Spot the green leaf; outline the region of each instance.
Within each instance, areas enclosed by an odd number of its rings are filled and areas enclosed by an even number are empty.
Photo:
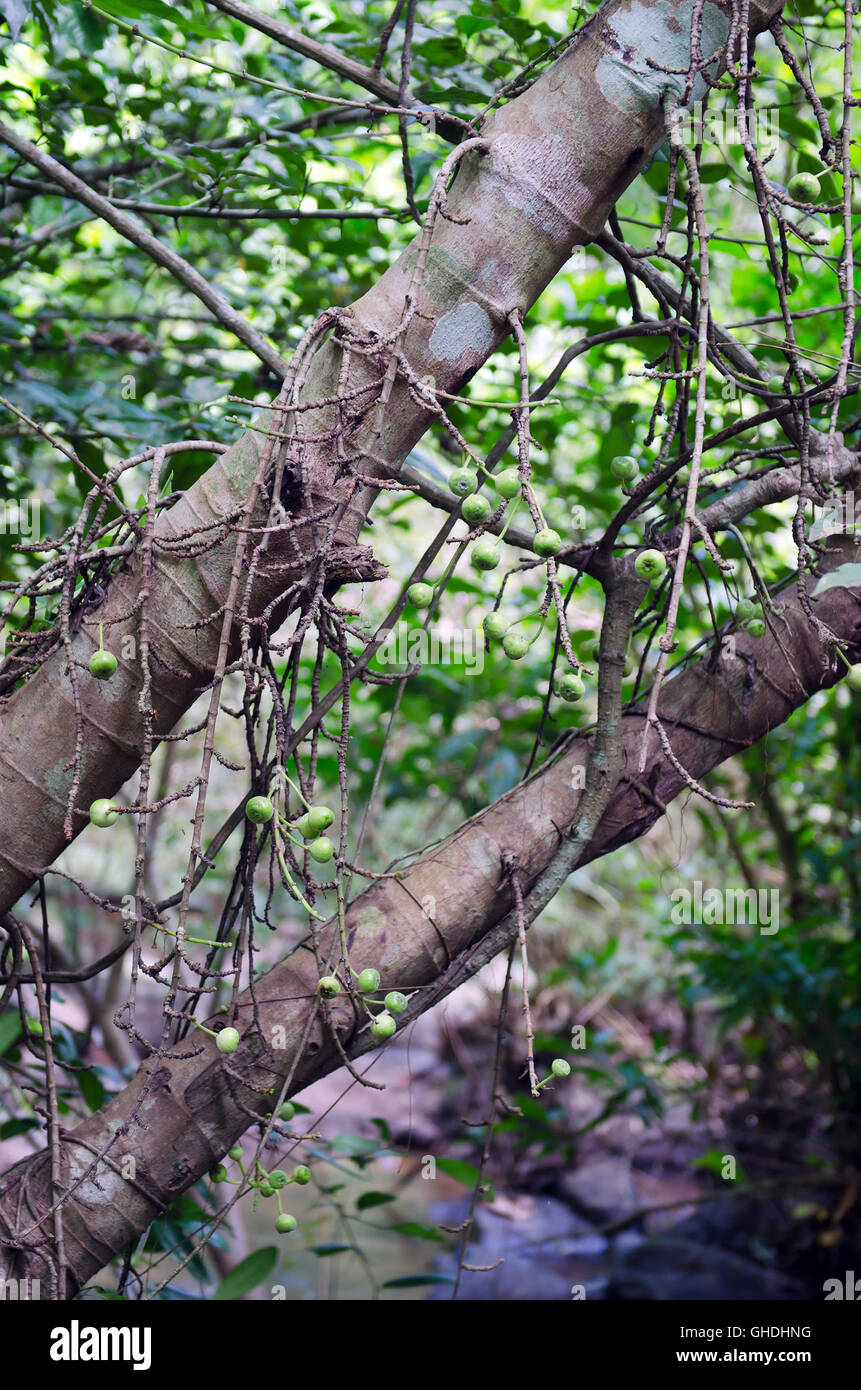
[[[279,1252],[275,1246],[266,1246],[252,1253],[231,1270],[222,1280],[213,1296],[216,1301],[227,1301],[240,1299],[265,1280],[276,1266]]]
[[[475,1188],[480,1180],[479,1172],[474,1166],[464,1160],[443,1158],[436,1161],[437,1168],[469,1188]],[[485,1183],[487,1190],[485,1194],[486,1199],[492,1201],[494,1197],[493,1189]]]
[[[0,1017],[0,1055],[4,1054],[21,1036],[20,1020],[17,1012],[9,1011]]]
[[[12,1119],[5,1122],[0,1128],[0,1140],[4,1141],[39,1127],[38,1121],[31,1119]]]
[[[396,1198],[390,1194],[375,1191],[371,1191],[361,1195],[358,1199],[356,1205],[358,1211],[365,1211],[381,1205],[394,1202]]]
[[[355,1178],[355,1171],[334,1159],[330,1154],[314,1148],[310,1148],[306,1151],[310,1156],[315,1157],[329,1164],[338,1170],[351,1178]],[[368,1161],[361,1158],[353,1159],[360,1168]]]
[[[495,22],[491,19],[479,16],[460,16],[455,20],[455,25],[458,30],[469,37],[477,33],[496,28]]]
[[[380,1141],[362,1136],[346,1134],[337,1137],[331,1144],[332,1151],[354,1157],[363,1157],[380,1152]]]
[[[388,1229],[405,1235],[436,1242],[444,1243],[444,1237],[435,1228],[423,1223],[412,1221],[406,1221],[393,1224]]]
[[[88,1069],[79,1073],[77,1078],[79,1087],[82,1095],[91,1112],[99,1110],[105,1102],[105,1090],[103,1084],[94,1070]]]
[[[714,1172],[721,1176],[723,1165],[723,1155],[718,1149],[710,1149],[701,1155],[689,1160],[689,1166],[693,1169],[701,1169]]]
[[[335,1255],[349,1251],[355,1251],[356,1247],[352,1245],[338,1244],[322,1244],[309,1247],[312,1253],[320,1257],[326,1257]]]
[[[172,26],[179,25],[185,33],[207,40],[213,37],[207,28],[178,13],[176,9],[160,0],[100,0],[99,8],[104,10],[113,16],[125,20],[156,19],[169,21]]]
[[[448,35],[437,38],[432,38],[425,43],[417,46],[415,50],[428,64],[443,68],[448,68],[464,61],[466,54],[459,40],[452,35]]]

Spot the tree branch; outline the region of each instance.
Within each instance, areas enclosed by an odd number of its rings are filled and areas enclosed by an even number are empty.
[[[370,92],[391,106],[402,105],[399,87],[377,68],[367,67],[339,51],[276,19],[260,12],[239,0],[205,0],[213,7],[274,39],[283,46],[305,57]]]

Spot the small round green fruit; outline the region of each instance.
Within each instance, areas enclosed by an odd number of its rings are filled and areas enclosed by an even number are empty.
[[[276,1169],[269,1173],[268,1181],[273,1190],[278,1190],[286,1186],[289,1180],[287,1174],[284,1170]]]
[[[332,842],[327,836],[319,836],[309,842],[307,846],[308,851],[311,856],[316,862],[323,863],[327,862],[333,858],[334,849]]]
[[[93,676],[100,680],[109,679],[115,672],[117,668],[117,660],[113,653],[103,649],[99,649],[92,654],[88,664],[88,669]]]
[[[821,183],[815,174],[802,172],[793,176],[788,185],[788,191],[791,198],[795,201],[810,204],[816,204],[821,196]]]
[[[222,1164],[218,1164],[210,1170],[209,1177],[211,1182],[215,1184],[221,1183],[227,1180],[228,1174],[226,1167]]]
[[[639,467],[636,459],[631,456],[617,456],[612,459],[610,465],[611,473],[618,479],[622,481],[630,481],[638,475]]]
[[[486,616],[483,621],[483,628],[485,633],[488,638],[499,640],[503,638],[510,625],[507,619],[499,611],[494,611]]]
[[[585,686],[581,678],[574,672],[566,672],[558,680],[557,688],[559,696],[567,702],[573,702],[579,700],[585,692]]]
[[[756,601],[748,597],[742,597],[737,601],[735,612],[736,619],[740,622],[744,623],[757,616],[759,611],[758,605]]]
[[[557,1058],[551,1064],[551,1072],[555,1077],[560,1078],[566,1077],[570,1074],[571,1070],[570,1064],[565,1059]]]
[[[478,481],[476,473],[472,469],[462,468],[452,473],[448,484],[450,491],[460,498],[464,498],[477,491]]]
[[[521,660],[526,654],[530,645],[528,638],[519,632],[507,632],[502,641],[503,650],[508,657],[513,660]]]
[[[236,1051],[240,1041],[239,1034],[236,1028],[232,1027],[226,1027],[217,1034],[216,1041],[216,1048],[223,1054],[231,1054]]]
[[[380,988],[381,979],[380,972],[374,968],[367,968],[361,971],[357,979],[357,988],[362,994],[372,993]]]
[[[747,632],[754,638],[761,638],[765,632],[765,623],[762,618],[756,617],[748,621],[746,625]]]
[[[309,1168],[305,1165],[298,1165],[293,1169],[292,1180],[301,1185],[306,1185],[311,1179],[311,1173]]]
[[[374,1038],[381,1041],[390,1038],[396,1031],[397,1025],[394,1017],[388,1012],[382,1012],[371,1020],[370,1027],[370,1032]]]
[[[652,549],[647,549],[639,553],[635,561],[634,568],[639,577],[653,582],[663,576],[667,568],[667,562],[662,552]]]
[[[245,812],[247,818],[254,824],[264,824],[271,820],[274,813],[274,806],[267,796],[257,795],[250,798],[246,803]]]
[[[408,1001],[405,995],[398,991],[391,991],[385,996],[384,1003],[386,1011],[393,1015],[398,1015],[404,1012],[407,1007]]]
[[[292,1232],[297,1227],[297,1221],[295,1217],[288,1213],[282,1213],[276,1218],[275,1228],[278,1233],[284,1234]]]
[[[287,1101],[282,1104],[278,1112],[278,1119],[286,1123],[289,1122],[295,1117],[296,1111],[295,1107],[292,1102]]]
[[[243,1155],[243,1151],[240,1145],[233,1145],[228,1151],[228,1157],[234,1161],[238,1161],[242,1159]]]
[[[509,500],[521,493],[521,484],[518,469],[513,467],[504,470],[493,477],[493,486],[500,496]]]
[[[262,1197],[267,1198],[274,1196],[275,1189],[268,1180],[261,1183],[258,1189]]]
[[[407,593],[408,600],[417,610],[424,610],[431,606],[434,596],[434,590],[432,586],[424,582],[416,582],[409,586]]]
[[[461,513],[464,519],[470,526],[474,526],[486,520],[492,513],[492,506],[484,495],[475,494],[465,498],[461,507]]]
[[[861,663],[856,663],[848,669],[846,677],[846,682],[850,689],[857,693],[861,691]]]
[[[333,976],[324,976],[319,979],[317,985],[317,991],[321,996],[329,998],[337,996],[341,991],[341,985],[337,978]]]
[[[109,799],[102,798],[93,802],[88,810],[91,823],[101,828],[106,828],[115,823],[119,816],[119,812]]]
[[[490,539],[481,539],[473,547],[470,558],[471,566],[480,571],[489,571],[495,569],[500,564],[501,556],[498,544]]]
[[[539,530],[534,536],[533,544],[536,555],[545,558],[558,554],[562,547],[562,539],[558,533],[551,528],[546,527]]]
[[[318,835],[327,829],[334,822],[334,812],[328,806],[318,805],[311,807],[307,814],[308,827],[313,835]]]

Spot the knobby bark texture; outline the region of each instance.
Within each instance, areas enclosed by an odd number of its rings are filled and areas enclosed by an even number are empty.
[[[421,281],[413,286],[422,234],[339,321],[363,351],[348,358],[330,336],[313,358],[300,398],[309,403],[340,395],[353,403],[341,443],[365,477],[392,477],[433,419],[410,383],[399,379],[377,413],[387,349],[395,342],[411,287],[416,311],[399,348],[413,378],[456,394],[509,333],[511,310],[527,311],[577,246],[599,234],[611,207],[664,140],[664,100],[682,96],[691,57],[691,28],[700,15],[702,55],[716,54],[730,33],[730,0],[609,0],[564,53],[530,89],[495,113],[481,132],[487,146],[463,156],[448,194],[449,217],[438,217]],[[83,829],[92,800],[116,793],[140,762],[143,734],[140,664],[124,660],[107,690],[84,670],[97,641],[95,627],[83,625],[71,647],[81,686],[82,726],[77,727],[66,652],[60,649],[3,705],[0,726],[0,912],[6,911],[67,844],[64,822],[79,740],[80,763],[73,832]],[[149,615],[156,736],[167,733],[198,696],[215,668],[220,632],[218,617],[228,591],[237,538],[228,521],[242,508],[258,466],[264,435],[250,429],[158,523]],[[336,579],[374,573],[369,558],[354,548],[375,494],[372,488],[353,489],[332,443],[313,443],[337,424],[336,406],[297,416],[302,476],[293,505],[296,525],[271,538],[250,611],[257,614],[286,594],[276,616],[282,619],[310,585],[322,551]],[[98,613],[118,653],[138,618],[114,621],[132,610],[141,586],[140,564],[134,560],[112,581]],[[181,537],[197,526],[224,537],[211,552],[189,559],[176,556]],[[763,31],[783,6],[775,0],[753,0],[750,7],[751,34]],[[332,550],[328,526],[311,521],[341,501]],[[283,416],[264,413],[260,425],[283,430]],[[254,520],[265,525],[266,506]]]
[[[329,1004],[324,1018],[315,993],[318,969],[314,952],[305,942],[240,997],[237,1025],[243,1038],[235,1055],[225,1059],[206,1034],[193,1057],[146,1062],[123,1093],[62,1138],[63,1184],[73,1191],[64,1204],[64,1231],[70,1287],[79,1286],[129,1245],[178,1194],[208,1171],[249,1126],[249,1112],[265,1116],[291,1071],[290,1095],[341,1065],[332,1030],[354,1055],[363,1050],[365,1020],[343,995]],[[373,964],[401,989],[420,991],[415,1014],[435,1003],[434,982],[459,961],[468,979],[470,954],[513,906],[503,860],[516,854],[524,895],[553,860],[576,820],[591,738],[574,736],[546,766],[409,866],[402,878],[377,881],[349,905],[345,921],[351,964],[357,971]],[[807,619],[795,589],[775,601],[769,631],[761,641],[739,632],[734,648],[719,644],[681,669],[663,688],[659,715],[679,764],[695,780],[778,726],[814,693],[832,685],[846,667]],[[623,774],[583,861],[591,861],[644,834],[690,781],[658,748],[643,777],[636,772],[646,701],[624,712],[622,723]],[[48,1279],[45,1248],[51,1241],[50,1223],[38,1224],[52,1205],[49,1155],[25,1159],[0,1179],[0,1275]],[[854,540],[833,537],[813,588],[812,610],[854,660],[861,654],[861,593]],[[321,953],[337,957],[338,922],[332,920],[319,933]],[[223,1016],[208,1021],[216,1030],[228,1020]],[[94,1155],[108,1151],[91,1173]],[[123,1176],[134,1158],[134,1179]]]

